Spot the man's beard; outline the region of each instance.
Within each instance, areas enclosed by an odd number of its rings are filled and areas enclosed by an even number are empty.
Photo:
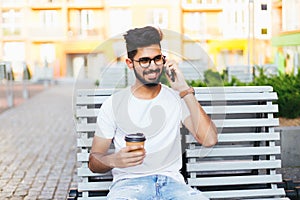
[[[160,81],[162,74],[160,69],[145,71],[144,70],[143,75],[145,75],[149,73],[155,72],[156,73],[160,73],[156,80],[149,82],[151,81],[147,81],[141,76],[136,72],[135,68],[134,67],[134,72],[137,79],[146,86],[151,87],[157,86],[160,82]]]

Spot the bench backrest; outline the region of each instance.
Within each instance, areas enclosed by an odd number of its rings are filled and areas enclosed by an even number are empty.
[[[214,148],[204,148],[196,142],[194,138],[183,129],[182,134],[184,135],[183,140],[185,162],[182,173],[184,174],[188,184],[201,190],[211,198],[235,199],[248,198],[278,198],[286,196],[283,188],[277,188],[277,183],[281,182],[282,178],[280,174],[276,174],[276,168],[281,168],[279,139],[281,135],[273,129],[279,125],[279,120],[273,116],[278,112],[278,107],[271,102],[277,99],[277,95],[270,86],[260,86],[258,87],[211,87],[195,88],[197,100],[200,102],[204,109],[211,117],[218,129],[219,135],[218,134],[219,142]],[[104,100],[115,91],[107,89],[82,89],[77,91],[76,102],[76,125],[78,136],[77,144],[78,148],[78,152],[77,159],[79,163],[78,169],[78,190],[81,195],[80,199],[96,198],[94,196],[98,196],[97,199],[105,198],[108,188],[111,183],[112,178],[110,173],[102,174],[96,174],[91,172],[88,168],[88,158],[93,136],[96,126],[96,118],[100,107]]]
[[[273,129],[279,125],[279,119],[274,117],[274,113],[278,113],[278,107],[272,103],[277,99],[277,94],[272,91],[272,87],[226,87],[224,88],[199,88],[196,95],[197,99],[214,121],[218,129],[218,144],[212,148],[204,148],[196,142],[190,134],[185,136],[186,149],[186,175],[188,184],[198,188],[204,192],[209,197],[213,199],[218,198],[238,199],[247,198],[279,198],[285,196],[285,192],[283,188],[277,188],[277,183],[281,182],[282,178],[281,174],[276,174],[276,169],[281,167],[279,139],[280,141],[280,134]]]

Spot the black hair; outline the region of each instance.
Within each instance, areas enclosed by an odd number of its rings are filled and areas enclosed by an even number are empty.
[[[154,44],[158,44],[161,48],[160,41],[162,40],[163,36],[161,30],[151,26],[147,26],[142,28],[137,28],[129,30],[123,35],[126,42],[126,46],[128,57],[128,58],[133,59],[137,52],[137,49],[142,47],[146,47]]]

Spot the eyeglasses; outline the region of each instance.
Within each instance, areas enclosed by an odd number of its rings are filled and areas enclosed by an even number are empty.
[[[143,57],[138,59],[139,60],[135,60],[133,59],[134,61],[139,62],[139,65],[144,68],[148,68],[151,64],[151,61],[153,60],[155,64],[155,65],[160,66],[164,64],[165,62],[165,56],[161,55],[159,55],[155,56],[155,57],[151,59],[152,58],[147,57]]]

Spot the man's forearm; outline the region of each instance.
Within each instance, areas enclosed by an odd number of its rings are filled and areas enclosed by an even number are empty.
[[[112,155],[104,155],[99,153],[93,152],[95,153],[90,153],[89,160],[89,167],[92,172],[97,173],[104,173],[111,170],[113,167],[112,168],[112,164],[109,160],[109,157]]]
[[[210,118],[203,109],[202,107],[197,100],[194,95],[190,94],[188,95],[187,95],[183,98],[189,108],[192,126],[193,128],[192,132],[195,137],[199,143],[200,143],[204,146],[213,146],[217,141],[217,130],[215,126],[215,125]]]

